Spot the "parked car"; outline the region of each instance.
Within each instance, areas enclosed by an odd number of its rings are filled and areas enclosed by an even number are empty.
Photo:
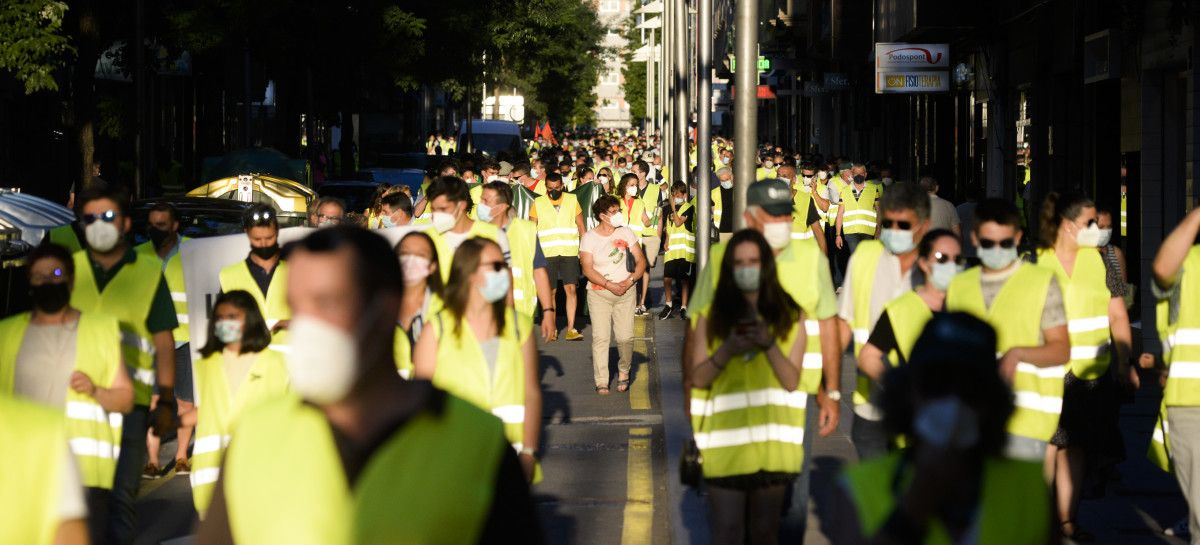
[[[344,204],[348,213],[364,213],[371,204],[372,199],[380,183],[371,181],[357,180],[340,180],[323,183],[318,189],[319,196],[324,197],[330,196],[340,199]]]
[[[133,223],[131,230],[135,244],[139,244],[148,239],[148,219],[150,210],[157,202],[167,202],[177,209],[180,219],[180,231],[183,236],[191,238],[200,238],[243,233],[242,218],[245,211],[256,203],[227,199],[196,197],[175,197],[173,198],[140,200],[133,203],[131,210]],[[307,218],[291,215],[279,215],[280,228],[306,225]]]

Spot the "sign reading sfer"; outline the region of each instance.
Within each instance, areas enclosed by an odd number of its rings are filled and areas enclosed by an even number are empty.
[[[876,43],[875,48],[875,93],[916,93],[943,92],[949,90],[949,49],[947,44]]]

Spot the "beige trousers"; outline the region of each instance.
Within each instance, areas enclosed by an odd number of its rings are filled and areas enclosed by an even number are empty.
[[[618,349],[618,370],[622,373],[628,374],[632,365],[633,325],[636,296],[636,289],[632,286],[620,297],[607,290],[587,290],[587,300],[591,323],[592,357],[594,376],[594,385],[599,386],[608,386],[610,381],[609,360],[610,339],[615,338]]]

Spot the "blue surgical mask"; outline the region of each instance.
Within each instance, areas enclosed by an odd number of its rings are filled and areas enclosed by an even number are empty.
[[[978,249],[977,254],[979,258],[985,267],[992,270],[1002,270],[1008,268],[1018,257],[1018,253],[1016,247],[1006,249],[998,246],[988,249],[982,248]]]
[[[761,268],[756,266],[750,266],[746,267],[734,268],[734,277],[736,285],[744,292],[753,292],[758,290],[760,286]]]
[[[388,229],[393,228],[397,226],[390,216],[383,216],[381,219],[381,226]]]
[[[502,270],[500,271],[489,271],[485,272],[485,283],[480,289],[480,293],[488,303],[494,303],[505,298],[507,295],[511,286],[511,281],[508,271]]]
[[[492,214],[492,207],[485,203],[481,202],[477,206],[477,213],[478,219],[484,222],[489,222],[493,219]]]
[[[222,343],[227,344],[241,341],[243,333],[243,324],[240,320],[232,319],[217,320],[214,324],[214,334]]]
[[[913,231],[909,230],[893,229],[883,229],[880,236],[880,240],[887,250],[894,255],[898,255],[906,253],[910,251],[915,247]]]
[[[960,267],[954,262],[940,263],[932,263],[929,281],[933,287],[940,291],[946,291],[954,277],[961,271]]]

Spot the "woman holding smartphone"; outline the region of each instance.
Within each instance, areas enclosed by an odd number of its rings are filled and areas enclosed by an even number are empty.
[[[776,544],[785,494],[802,467],[806,394],[798,389],[806,336],[799,334],[805,321],[802,310],[778,282],[774,254],[762,235],[750,229],[735,233],[726,247],[712,308],[719,310],[698,315],[691,346],[692,419],[696,443],[703,457],[703,475],[708,486],[714,544],[741,544],[748,531],[751,544]]]

